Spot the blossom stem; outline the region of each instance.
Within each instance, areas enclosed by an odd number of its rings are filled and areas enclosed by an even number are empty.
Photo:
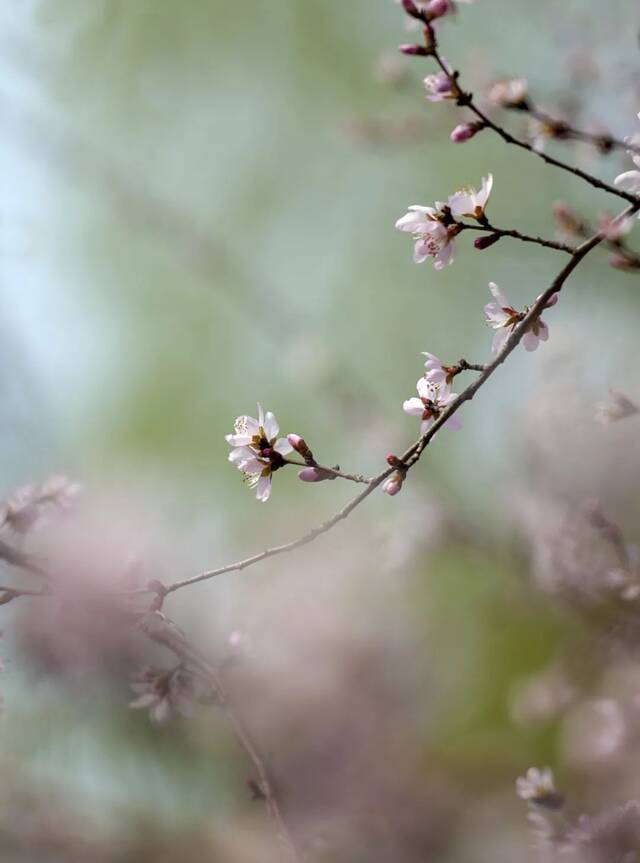
[[[458,370],[459,372],[464,371],[471,371],[484,372],[486,368],[486,364],[469,363],[466,359],[462,358],[457,362]]]
[[[371,483],[371,478],[360,474],[346,473],[337,468],[326,467],[317,463],[312,466],[319,471],[329,474],[333,477],[349,480],[356,483],[367,484]],[[303,467],[309,467],[308,463],[285,457],[284,461],[287,464]]]
[[[640,154],[640,146],[616,138],[608,133],[591,133],[575,128],[564,121],[559,120],[529,104],[525,109],[528,114],[541,122],[559,130],[558,139],[566,139],[579,141],[595,146],[603,154],[618,150]]]
[[[190,645],[177,626],[158,612],[154,612],[151,616],[147,615],[140,622],[139,627],[151,640],[167,648],[180,660],[197,668],[207,679],[216,695],[218,705],[224,712],[238,742],[252,764],[257,777],[258,789],[264,800],[267,811],[276,826],[278,838],[286,856],[284,860],[288,863],[295,863],[300,859],[294,841],[283,817],[266,764],[246,726],[234,709],[219,673],[211,662]]]
[[[565,252],[569,254],[574,254],[575,248],[564,243],[545,239],[540,237],[524,234],[514,229],[500,229],[488,223],[484,225],[476,225],[464,223],[458,223],[461,229],[477,231],[488,233],[500,238],[505,237],[510,237],[524,242],[536,244],[540,246]]]
[[[440,55],[436,46],[432,44],[430,52],[443,72],[455,81],[460,90],[458,104],[469,108],[485,125],[501,137],[505,143],[513,145],[534,154],[546,163],[568,172],[578,177],[594,187],[623,199],[632,204],[636,203],[639,199],[636,195],[619,189],[576,167],[537,150],[528,142],[518,138],[490,119],[476,104],[471,93],[463,91],[458,84],[460,74],[456,71],[452,72]]]

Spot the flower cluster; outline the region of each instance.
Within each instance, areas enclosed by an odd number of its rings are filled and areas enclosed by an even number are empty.
[[[439,270],[452,263],[455,256],[455,246],[454,239],[461,229],[457,219],[465,217],[483,221],[486,207],[492,189],[493,179],[490,173],[482,182],[479,192],[472,187],[464,187],[451,195],[446,203],[436,202],[435,206],[410,205],[406,214],[396,221],[395,226],[397,230],[412,234],[415,241],[414,250],[414,261],[420,264],[432,256],[435,269]]]

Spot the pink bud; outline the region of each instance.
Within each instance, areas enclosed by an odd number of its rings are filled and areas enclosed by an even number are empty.
[[[431,18],[437,18],[445,15],[452,11],[452,6],[449,0],[431,0],[426,9],[427,15]]]
[[[609,256],[609,265],[617,269],[631,271],[640,269],[640,267],[636,261],[622,253],[615,253]]]
[[[467,141],[474,137],[483,127],[483,124],[475,122],[473,123],[466,123],[460,124],[454,128],[450,135],[451,141],[455,143],[462,143]]]
[[[291,446],[297,451],[300,445],[305,443],[304,442],[301,436],[292,433],[287,435],[287,439]]]
[[[477,238],[474,242],[474,247],[479,250],[484,250],[488,248],[500,240],[500,235],[495,233],[491,234],[486,234]]]
[[[427,56],[429,53],[425,47],[418,44],[401,44],[399,47],[400,52],[406,55],[413,56]]]
[[[322,471],[314,467],[306,467],[299,471],[298,476],[299,479],[304,482],[320,482],[332,478]]]
[[[391,496],[396,495],[401,490],[404,479],[404,472],[396,471],[387,478],[383,483],[381,487],[383,492]]]
[[[559,295],[556,291],[556,293],[552,294],[550,298],[546,301],[545,308],[549,308],[553,306],[558,302]]]

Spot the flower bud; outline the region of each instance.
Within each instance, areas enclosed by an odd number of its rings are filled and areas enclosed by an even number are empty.
[[[640,264],[635,260],[622,253],[614,253],[609,258],[609,265],[620,270],[631,271],[640,269]]]
[[[479,122],[458,124],[450,134],[451,141],[455,143],[462,143],[467,141],[474,137],[480,130],[484,128],[484,124]]]
[[[404,466],[403,462],[397,456],[393,454],[386,455],[386,460],[389,465],[397,469],[403,468]]]
[[[396,471],[388,477],[383,483],[381,488],[383,492],[391,496],[396,495],[401,490],[404,480],[406,474],[402,471]]]
[[[306,442],[299,434],[288,434],[287,439],[296,452],[300,454],[307,464],[314,464],[313,455]]]
[[[400,52],[406,55],[413,56],[427,56],[429,53],[425,47],[421,45],[417,44],[401,44],[399,47]]]
[[[474,247],[479,250],[484,250],[488,248],[498,242],[501,238],[499,234],[495,233],[490,233],[481,236],[477,238],[474,242]]]
[[[316,467],[306,467],[299,471],[298,476],[299,479],[304,482],[320,482],[325,480],[334,479],[335,477]]]
[[[431,0],[427,6],[426,11],[427,15],[431,20],[445,15],[452,11],[453,8],[450,0]]]

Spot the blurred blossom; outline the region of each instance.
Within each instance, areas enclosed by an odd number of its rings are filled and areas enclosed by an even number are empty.
[[[80,484],[72,481],[63,476],[54,475],[40,484],[29,484],[18,489],[6,501],[0,510],[0,528],[5,525],[18,533],[24,534],[33,527],[44,517],[48,509],[68,510],[81,490]]]
[[[518,683],[511,694],[510,703],[510,715],[515,722],[522,725],[531,725],[548,722],[554,719],[563,712],[575,700],[577,693],[575,687],[568,678],[566,672],[559,663],[555,663],[540,672]]]
[[[596,419],[600,422],[605,424],[625,419],[638,413],[638,407],[624,394],[613,390],[609,390],[609,398],[608,402],[603,402],[596,405],[595,413]]]
[[[616,185],[626,191],[636,194],[640,193],[640,171],[636,170],[632,170],[623,173],[617,176],[614,181]],[[640,133],[637,133],[624,139],[626,142],[636,147],[640,146]],[[640,168],[640,155],[633,150],[629,152],[636,166]],[[638,214],[637,218],[640,218],[640,214]],[[640,120],[640,114],[638,116]]]
[[[582,815],[575,826],[568,833],[562,846],[562,860],[566,859],[569,863],[636,863],[640,858],[640,803],[631,801],[622,806],[593,815]]]
[[[150,718],[153,722],[161,724],[167,721],[174,715],[190,716],[196,704],[215,704],[216,695],[209,682],[197,671],[181,664],[171,669],[162,669],[144,668],[135,675],[131,688],[137,696],[129,705],[134,710],[148,710]]]
[[[610,213],[606,212],[599,213],[597,224],[597,229],[609,242],[616,242],[628,235],[634,227],[635,221],[634,215],[623,219],[619,219]]]
[[[523,78],[512,78],[495,82],[488,91],[488,98],[494,105],[505,108],[524,109],[528,108],[528,87],[527,80]]]
[[[562,733],[563,751],[566,761],[574,767],[583,769],[604,767],[613,759],[620,755],[627,740],[628,726],[624,711],[615,699],[586,699],[571,709],[564,719]]]
[[[385,51],[380,54],[376,60],[374,68],[374,75],[377,81],[388,86],[400,87],[407,83],[410,79],[410,67],[404,58],[394,51]]]
[[[539,769],[531,766],[523,777],[519,777],[516,781],[516,790],[519,797],[526,801],[542,807],[553,809],[560,808],[563,803],[563,797],[558,792],[555,787],[553,774],[550,768]]]

